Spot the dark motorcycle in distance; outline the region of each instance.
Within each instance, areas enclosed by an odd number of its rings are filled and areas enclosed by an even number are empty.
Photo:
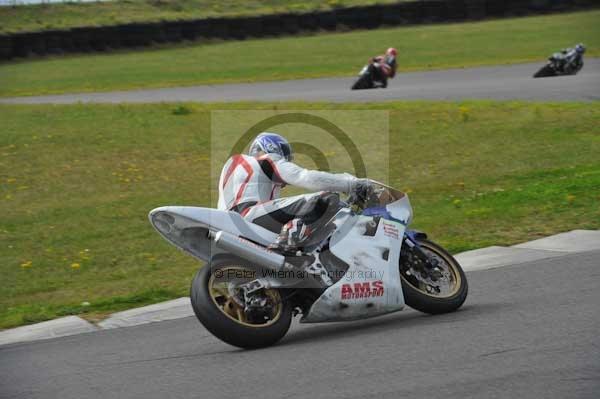
[[[585,47],[581,44],[577,44],[574,49],[569,48],[553,54],[548,60],[548,63],[532,76],[535,78],[548,77],[566,75],[576,75],[582,68],[584,63],[583,60],[583,55],[585,52]]]
[[[351,90],[357,90],[379,88],[386,88],[380,81],[379,75],[380,76],[382,72],[380,71],[381,65],[375,62],[365,65],[359,73],[357,81],[352,85]]]

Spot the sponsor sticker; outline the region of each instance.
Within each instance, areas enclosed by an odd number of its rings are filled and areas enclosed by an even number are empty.
[[[383,227],[384,233],[385,235],[392,238],[397,239],[399,238],[399,231],[395,224],[383,221]]]
[[[379,297],[383,296],[384,292],[384,285],[382,280],[376,280],[378,281],[362,282],[358,282],[351,284],[343,284],[341,288],[341,299],[359,299],[366,298]]]

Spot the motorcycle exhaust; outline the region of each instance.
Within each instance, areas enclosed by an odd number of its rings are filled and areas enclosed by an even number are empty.
[[[217,247],[242,258],[261,266],[266,267],[277,272],[283,271],[286,267],[285,257],[267,249],[248,240],[223,231],[219,231],[215,233],[210,231],[211,238],[212,236]]]

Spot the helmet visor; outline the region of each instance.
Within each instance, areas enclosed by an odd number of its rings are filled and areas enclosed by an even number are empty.
[[[286,160],[290,161],[294,159],[293,158],[291,146],[289,143],[282,143],[281,142],[280,147],[282,151],[282,154]]]

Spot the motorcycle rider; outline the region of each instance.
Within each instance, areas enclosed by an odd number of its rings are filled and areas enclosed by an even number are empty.
[[[397,55],[397,50],[391,47],[386,50],[385,54],[373,57],[369,61],[370,64],[375,64],[376,68],[375,69],[378,73],[376,80],[381,81],[381,87],[386,89],[388,78],[394,78],[397,70],[397,63],[396,59]]]
[[[364,193],[370,188],[370,180],[356,177],[347,173],[331,173],[303,168],[292,162],[293,154],[291,146],[285,138],[275,133],[263,132],[256,137],[249,148],[248,155],[239,154],[231,156],[225,164],[220,175],[218,209],[238,212],[246,219],[251,221],[279,234],[277,240],[269,247],[287,256],[293,256],[305,246],[319,241],[319,235],[316,231],[327,224],[339,209],[339,196],[335,192],[351,193],[357,191]],[[286,184],[318,192],[286,198],[279,198],[280,191]]]
[[[551,62],[553,57],[560,62],[560,68],[566,73],[570,73],[574,71],[578,71],[583,65],[583,55],[585,52],[585,46],[580,43],[573,48],[568,48],[561,50],[561,52],[557,53],[552,57],[550,58]]]

